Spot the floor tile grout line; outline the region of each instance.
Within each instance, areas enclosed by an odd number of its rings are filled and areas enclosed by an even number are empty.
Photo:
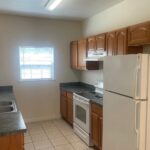
[[[60,129],[61,128],[58,128],[57,124],[56,127],[60,132],[67,141],[69,145],[70,144],[73,149],[75,150],[70,141],[68,140]],[[68,145],[66,144],[65,144],[63,145]],[[73,130],[73,129],[72,128],[72,130]]]
[[[55,148],[53,144],[49,138],[43,126],[42,127],[43,129],[48,139],[48,140],[52,145],[55,150]]]
[[[59,131],[63,134],[64,137],[72,147],[74,150],[75,150],[75,149],[72,144],[65,136],[59,128],[57,127]],[[73,131],[73,128],[72,129]]]
[[[63,144],[59,145],[58,146],[66,145],[70,145],[73,150],[78,150],[73,146],[73,142],[71,142],[68,138],[67,140],[67,136],[71,136],[72,135],[72,136],[76,135],[73,130],[64,120],[60,119],[61,120],[54,120],[50,123],[52,123],[52,127],[54,125],[59,132],[61,133],[63,138],[65,138],[65,139],[67,142],[67,144]],[[48,141],[49,141],[52,146],[53,149],[56,150],[56,147],[58,147],[54,145],[50,138],[49,138],[46,128],[47,126],[45,120],[44,122],[40,121],[42,122],[38,122],[37,125],[38,126],[42,129],[41,131],[43,132],[46,137]],[[63,127],[65,128],[68,126],[69,128],[68,129],[71,129],[73,132],[73,134],[70,134],[67,135],[62,132],[61,127],[62,127],[65,126]],[[34,150],[38,150],[36,148],[30,132],[28,131],[27,137],[28,135],[31,139],[31,142],[27,142],[31,144],[32,143]],[[48,123],[48,128],[49,126],[50,125],[51,127],[51,124],[49,124]],[[89,149],[87,148],[83,149],[85,150]],[[77,143],[79,142],[81,141],[77,141]],[[36,127],[36,122],[35,125]],[[81,139],[80,140],[83,142]],[[56,122],[57,121],[59,122]]]

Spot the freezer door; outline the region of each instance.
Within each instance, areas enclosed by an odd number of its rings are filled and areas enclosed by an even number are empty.
[[[104,89],[110,91],[111,91],[122,94],[127,96],[132,97],[135,99],[147,99],[147,86],[148,66],[148,59],[149,55],[147,54],[138,54],[136,55],[112,56],[105,57],[104,62]]]
[[[103,115],[104,115],[103,120],[103,150],[145,150],[145,146],[146,120],[146,105],[147,101],[140,101],[134,100],[130,98],[115,94],[109,92],[105,92],[104,94]]]

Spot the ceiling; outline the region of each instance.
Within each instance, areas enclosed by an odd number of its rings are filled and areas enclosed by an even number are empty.
[[[0,13],[15,14],[30,16],[34,16],[52,18],[58,18],[76,20],[82,20],[92,16],[97,13],[102,11],[124,0],[63,0],[59,6],[54,10],[50,12],[51,11],[46,10],[44,7],[47,1],[48,0],[0,0]]]

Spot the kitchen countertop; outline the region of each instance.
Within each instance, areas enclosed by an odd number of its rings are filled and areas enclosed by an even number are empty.
[[[5,135],[11,134],[19,132],[25,132],[26,130],[27,129],[21,113],[18,108],[16,102],[13,92],[13,87],[11,86],[0,86],[0,102],[3,101],[11,101],[15,103],[16,105],[17,111],[15,112],[8,112],[0,113],[0,136]]]
[[[95,92],[95,87],[92,85],[87,84],[80,82],[70,82],[68,83],[60,83],[60,87],[63,91],[64,90],[75,93],[79,94],[79,95],[84,97],[90,99],[90,101],[100,105],[103,105],[103,95],[95,93],[94,90]]]

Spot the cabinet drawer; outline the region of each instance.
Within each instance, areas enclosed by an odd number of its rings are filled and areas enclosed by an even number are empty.
[[[91,106],[92,113],[96,113],[97,115],[102,116],[103,114],[102,110],[103,112],[102,106],[97,105],[99,104],[92,103]]]
[[[73,93],[69,92],[67,92],[67,96],[68,98],[73,99]]]

